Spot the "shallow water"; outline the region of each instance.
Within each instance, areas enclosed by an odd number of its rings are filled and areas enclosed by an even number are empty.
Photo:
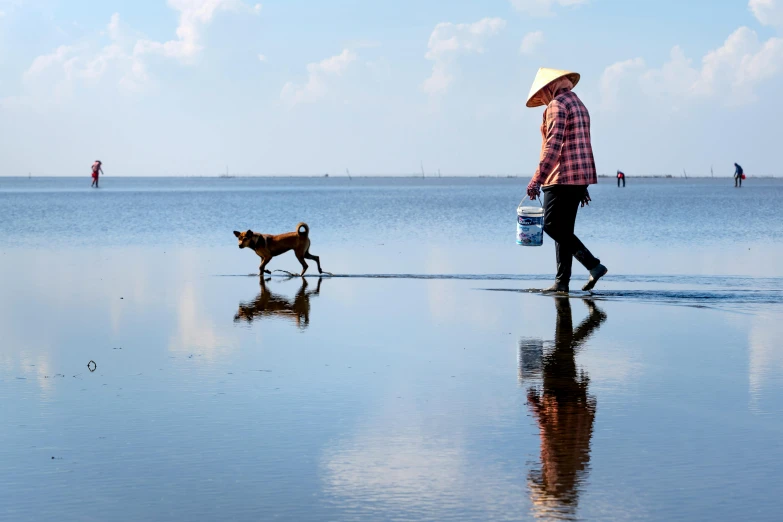
[[[670,198],[673,206],[697,199],[671,195],[704,190],[720,208],[757,201],[760,215],[782,202],[781,184],[736,190],[712,182],[630,181],[625,192],[605,186],[594,189],[595,206],[580,216],[579,234],[614,270],[591,298],[558,299],[527,292],[551,281],[552,244],[534,250],[513,245],[514,196],[521,180],[363,180],[360,189],[344,189],[344,180],[252,180],[108,180],[94,193],[67,179],[20,190],[26,180],[0,180],[0,328],[0,395],[4,421],[0,428],[0,520],[522,520],[526,519],[777,520],[783,504],[778,495],[783,453],[783,270],[778,259],[780,219],[730,238],[710,233],[712,205],[697,206],[690,239],[675,218],[691,209],[675,207],[659,225],[675,236],[660,240],[631,210]],[[259,231],[282,232],[303,218],[311,222],[314,250],[338,277],[258,280],[254,255],[237,249],[231,230],[259,224]],[[275,260],[272,268],[297,269],[291,254]],[[619,218],[615,237],[593,224]]]

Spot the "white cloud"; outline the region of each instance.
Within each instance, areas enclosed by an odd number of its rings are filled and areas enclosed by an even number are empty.
[[[588,0],[510,0],[513,7],[517,10],[535,16],[551,16],[553,13],[553,6],[563,6],[565,7],[576,6],[588,3]]]
[[[267,62],[267,58],[264,54],[260,53],[259,52],[258,57],[259,61],[262,62]]]
[[[783,38],[773,37],[764,42],[760,41],[756,32],[746,27],[739,27],[720,47],[709,52],[702,58],[700,67],[696,67],[679,46],[673,47],[669,60],[659,68],[644,70],[641,58],[615,64],[606,69],[602,81],[602,92],[605,101],[610,102],[616,85],[630,76],[638,79],[640,89],[648,96],[665,100],[676,108],[687,100],[716,99],[727,105],[740,105],[755,101],[755,88],[783,71]]]
[[[312,103],[324,97],[328,90],[326,78],[341,75],[357,57],[355,53],[348,49],[344,49],[341,54],[330,57],[316,63],[307,64],[308,78],[307,84],[299,85],[289,82],[284,85],[280,95],[282,100],[292,106],[302,103]]]
[[[51,53],[36,57],[23,76],[23,81],[29,94],[27,96],[17,97],[17,101],[37,97],[48,103],[56,101],[62,96],[71,92],[73,84],[78,81],[87,82],[94,82],[101,79],[112,67],[119,76],[127,76],[126,85],[130,87],[132,76],[136,79],[144,78],[146,73],[139,69],[137,60],[122,48],[118,41],[120,37],[120,16],[115,13],[111,18],[103,34],[108,34],[113,42],[97,50],[88,45],[72,46],[62,45]],[[53,92],[54,96],[46,95],[47,90]]]
[[[480,54],[484,52],[484,43],[487,38],[498,33],[506,24],[505,20],[498,18],[485,18],[477,22],[470,24],[439,23],[434,29],[429,39],[427,52],[425,58],[434,62],[432,75],[422,85],[423,90],[431,95],[445,92],[452,83],[454,78],[451,72],[455,58],[461,54]]]
[[[50,104],[71,91],[75,81],[95,83],[111,71],[116,79],[118,86],[127,90],[142,90],[149,81],[146,62],[147,54],[158,54],[187,63],[191,62],[203,48],[201,38],[204,29],[213,19],[216,13],[222,11],[241,11],[258,14],[261,10],[260,3],[252,7],[240,0],[168,0],[168,5],[179,12],[179,22],[176,32],[176,39],[161,43],[147,40],[124,39],[119,13],[113,14],[106,28],[98,34],[102,37],[108,37],[112,42],[102,47],[95,41],[77,46],[62,45],[50,53],[36,57],[22,77],[26,92],[22,95],[9,97],[2,101],[4,106],[30,105],[35,106]]]
[[[113,40],[118,40],[120,36],[120,28],[119,24],[120,22],[119,13],[114,13],[111,18],[109,24],[107,28],[109,36]]]
[[[638,71],[643,70],[645,63],[642,58],[637,58],[616,63],[606,68],[601,78],[601,91],[602,107],[605,109],[611,109],[615,107],[620,93],[621,84],[631,71]]]
[[[729,36],[722,46],[708,53],[703,57],[700,68],[694,68],[679,47],[673,48],[670,60],[660,69],[648,71],[642,78],[651,94],[669,96],[699,96],[716,97],[730,104],[742,104],[754,100],[754,88],[762,82],[779,73],[783,62],[783,39],[775,37],[761,43],[756,32],[746,27],[741,27]]]
[[[710,51],[704,55],[699,66],[694,66],[693,62],[678,45],[671,50],[670,59],[659,68],[644,69],[644,62],[641,58],[615,63],[604,71],[601,87],[605,109],[615,105],[620,83],[634,78],[638,81],[640,90],[649,96],[665,100],[675,108],[687,101],[702,99],[716,99],[727,105],[741,105],[754,101],[756,87],[783,72],[783,37],[772,37],[765,41],[760,40],[757,33],[748,27],[740,27],[731,34],[720,47]],[[748,7],[761,24],[783,28],[783,0],[749,0]]]
[[[783,28],[783,0],[750,0],[749,7],[753,14],[763,25],[774,26],[774,27]]]
[[[541,31],[534,31],[536,32],[531,32],[525,35],[520,46],[520,53],[528,55],[532,54],[543,44],[544,40],[544,33]]]
[[[215,14],[220,11],[250,11],[258,14],[261,9],[260,3],[252,8],[240,0],[168,0],[169,6],[180,13],[179,22],[176,32],[177,38],[163,43],[147,40],[138,41],[134,49],[134,55],[141,55],[151,53],[157,53],[168,57],[186,61],[192,60],[203,48],[200,41],[203,28],[211,22]]]
[[[31,78],[40,75],[51,67],[61,65],[68,61],[73,60],[72,56],[77,48],[70,46],[62,45],[53,52],[49,54],[36,57],[27,71],[23,75],[25,79]]]

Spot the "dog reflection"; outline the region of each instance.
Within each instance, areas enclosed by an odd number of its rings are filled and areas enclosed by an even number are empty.
[[[543,341],[527,340],[520,341],[520,379],[527,379],[538,374],[541,378],[539,386],[531,386],[527,393],[528,404],[539,427],[541,442],[540,467],[530,472],[528,481],[534,508],[539,513],[559,516],[572,517],[576,512],[580,484],[584,482],[589,468],[590,446],[597,404],[595,397],[588,394],[589,379],[584,370],[577,369],[575,357],[579,349],[607,318],[606,314],[594,305],[593,301],[584,299],[590,315],[574,330],[569,298],[555,298],[557,316],[554,345],[551,350],[545,352]]]
[[[309,285],[303,277],[300,288],[293,299],[272,292],[267,288],[265,279],[260,278],[260,293],[253,301],[240,303],[233,322],[245,321],[251,324],[256,318],[275,317],[280,317],[293,320],[299,329],[305,329],[309,326],[310,314],[310,297],[320,293],[322,279],[319,277],[315,290],[308,290]]]

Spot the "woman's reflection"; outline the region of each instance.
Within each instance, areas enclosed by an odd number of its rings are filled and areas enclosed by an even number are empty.
[[[315,290],[308,290],[308,282],[302,277],[300,287],[293,300],[285,296],[271,292],[266,285],[267,280],[260,278],[260,293],[253,301],[240,303],[233,322],[245,321],[251,323],[255,318],[272,317],[280,317],[294,320],[299,329],[305,329],[309,326],[310,314],[310,297],[320,293],[322,278],[318,278]]]
[[[588,469],[590,456],[590,445],[596,409],[595,397],[588,395],[589,378],[584,371],[577,368],[575,358],[577,351],[607,318],[606,314],[596,306],[592,300],[584,299],[590,315],[574,330],[569,298],[555,298],[557,314],[554,347],[550,352],[543,354],[543,341],[520,341],[520,379],[540,371],[541,385],[531,387],[527,393],[528,403],[539,426],[541,441],[541,466],[529,473],[529,485],[535,510],[570,517],[575,514],[578,500],[579,486],[584,480]],[[539,359],[536,365],[535,351],[538,347]]]

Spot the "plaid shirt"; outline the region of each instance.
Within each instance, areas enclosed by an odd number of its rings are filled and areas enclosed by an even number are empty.
[[[588,185],[597,183],[597,176],[590,135],[590,116],[587,109],[575,93],[569,91],[555,97],[545,111],[541,131],[543,140],[540,163],[533,180],[544,186],[555,185]]]

